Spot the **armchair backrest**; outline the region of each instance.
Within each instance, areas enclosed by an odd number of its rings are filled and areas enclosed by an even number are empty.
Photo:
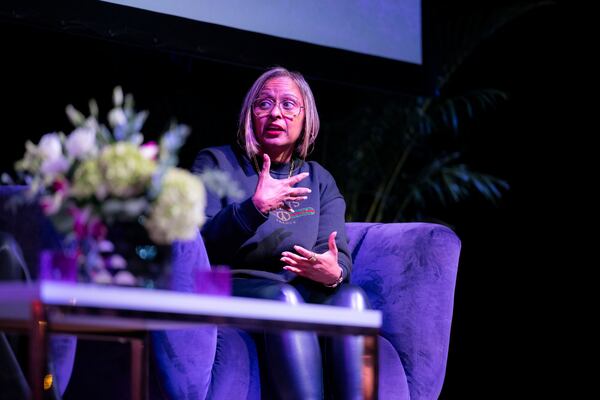
[[[411,398],[437,398],[441,390],[445,372],[453,307],[454,291],[461,244],[460,240],[452,230],[446,226],[430,223],[347,223],[347,229],[353,262],[351,281],[365,290],[372,308],[382,311],[383,319],[381,334],[396,350],[405,372]]]
[[[19,244],[23,252],[24,258],[26,263],[29,267],[33,279],[37,277],[39,261],[39,255],[42,249],[49,248],[58,248],[60,243],[59,238],[50,221],[37,204],[22,201],[22,197],[18,196],[27,188],[24,186],[0,186],[0,231],[10,233]]]

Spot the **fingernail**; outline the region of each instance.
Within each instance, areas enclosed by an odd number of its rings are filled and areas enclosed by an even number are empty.
[[[308,189],[308,193],[312,193],[312,190],[310,189]]]

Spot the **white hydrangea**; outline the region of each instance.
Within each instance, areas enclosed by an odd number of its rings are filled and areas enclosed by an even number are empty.
[[[178,168],[172,168],[165,174],[160,194],[152,206],[149,218],[144,223],[151,239],[158,244],[169,244],[177,240],[190,240],[194,239],[205,220],[206,195],[204,186],[200,179],[189,172]]]
[[[99,161],[105,183],[110,194],[119,197],[125,197],[136,196],[143,192],[146,186],[150,181],[152,175],[155,170],[156,166],[155,162],[144,157],[137,146],[131,143],[125,142],[117,142],[104,148],[100,156]]]

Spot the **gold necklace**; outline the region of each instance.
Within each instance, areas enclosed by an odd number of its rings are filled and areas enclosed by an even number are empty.
[[[255,168],[258,174],[260,175],[260,168],[259,168],[257,160],[255,156],[253,156],[252,159]],[[292,175],[294,167],[294,160],[292,156],[289,173],[288,176],[288,180]]]

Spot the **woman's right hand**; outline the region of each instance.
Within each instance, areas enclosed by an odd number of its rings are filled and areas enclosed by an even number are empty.
[[[258,183],[254,194],[252,200],[257,209],[264,214],[266,214],[273,210],[280,208],[293,212],[293,209],[286,203],[289,201],[297,201],[307,199],[307,194],[312,192],[309,188],[300,187],[295,189],[294,185],[306,178],[310,174],[306,172],[284,179],[275,179],[271,177],[270,172],[271,161],[266,152],[263,156],[263,167],[258,177]]]

